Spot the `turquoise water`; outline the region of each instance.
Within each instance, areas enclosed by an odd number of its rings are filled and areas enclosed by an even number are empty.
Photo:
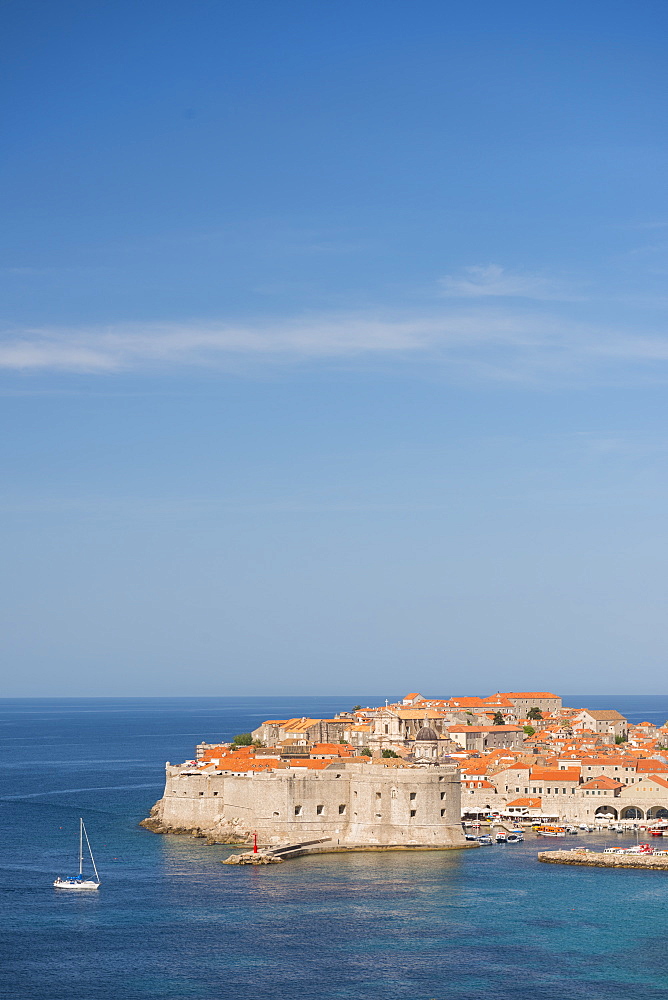
[[[136,827],[161,792],[163,761],[189,758],[195,742],[247,730],[267,716],[325,714],[346,705],[344,699],[169,699],[0,702],[0,997],[25,1000],[209,1000],[246,997],[276,1000],[420,1000],[487,997],[501,1000],[529,996],[598,1000],[635,997],[668,1000],[668,874],[569,868],[537,864],[538,841],[459,852],[311,857],[257,870],[220,865],[229,849],[189,838],[156,836]],[[78,815],[86,820],[103,881],[99,894],[57,894],[50,882],[75,864]],[[636,720],[668,717],[668,699],[607,699],[599,699]],[[613,834],[573,837],[571,843],[624,844],[627,838]]]

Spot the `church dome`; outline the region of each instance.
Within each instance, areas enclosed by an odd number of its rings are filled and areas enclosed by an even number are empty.
[[[425,726],[419,730],[415,738],[416,741],[427,742],[435,742],[439,739],[436,733],[432,728]]]

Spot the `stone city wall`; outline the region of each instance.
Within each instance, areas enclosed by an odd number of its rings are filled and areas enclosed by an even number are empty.
[[[324,770],[299,773],[299,769],[268,772],[196,774],[183,767],[167,766],[165,793],[144,825],[158,833],[197,831],[219,842],[247,841],[256,830],[260,843],[269,844],[327,836],[340,847],[457,847],[465,845],[461,824],[459,771],[451,766],[392,768],[376,764],[333,764]]]

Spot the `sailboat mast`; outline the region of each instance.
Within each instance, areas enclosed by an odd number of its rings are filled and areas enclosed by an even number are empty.
[[[99,875],[96,866],[94,858],[89,839],[82,819],[82,826],[91,860],[92,864],[95,874],[98,884],[100,881]]]
[[[79,875],[82,876],[83,874],[83,820],[84,819],[80,818],[80,825],[79,848]]]

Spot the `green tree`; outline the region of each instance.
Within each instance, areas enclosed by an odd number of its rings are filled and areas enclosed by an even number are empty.
[[[527,719],[534,720],[542,720],[543,718],[542,712],[539,707],[534,706],[528,711],[527,715]]]
[[[499,710],[494,714],[493,721],[493,725],[497,726],[501,726],[505,725],[505,720],[503,715]]]
[[[349,741],[342,739],[338,742],[342,745],[349,745]]]
[[[358,704],[354,706],[352,710],[354,712],[361,710],[362,706],[359,704]]]
[[[398,758],[398,754],[392,750],[388,749],[384,749],[382,752],[382,758]]]
[[[253,744],[253,738],[251,733],[242,733],[235,736],[233,740],[233,745],[238,746],[249,746]]]
[[[529,737],[534,735],[536,731],[534,728],[529,725],[525,725],[523,728],[524,733]]]
[[[624,743],[627,742],[627,737],[623,735],[619,735],[615,736],[615,743],[619,745]]]
[[[372,757],[372,753],[371,749],[367,746],[363,746],[360,751],[360,755],[366,756],[368,757]]]

